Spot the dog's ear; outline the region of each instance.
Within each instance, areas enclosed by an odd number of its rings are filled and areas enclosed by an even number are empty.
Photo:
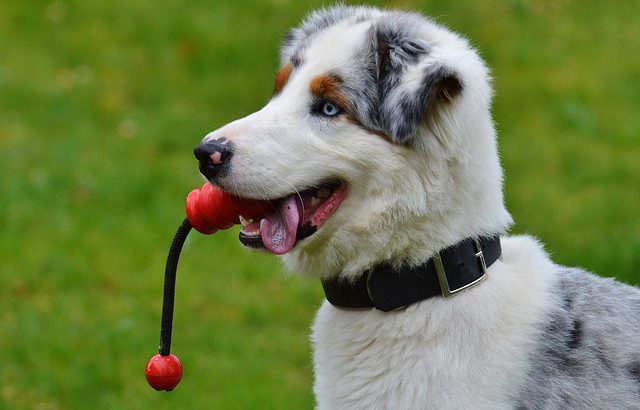
[[[432,49],[424,40],[404,37],[402,32],[377,27],[373,38],[376,57],[379,110],[379,122],[381,129],[397,143],[406,143],[416,133],[420,125],[427,119],[430,112],[437,109],[439,105],[451,103],[463,90],[463,84],[458,75],[454,70],[430,55]]]

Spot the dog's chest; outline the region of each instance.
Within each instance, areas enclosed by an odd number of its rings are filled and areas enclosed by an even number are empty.
[[[386,314],[377,311],[363,312],[347,312],[336,309],[325,303],[318,314],[313,333],[315,370],[316,374],[315,391],[320,409],[426,409],[512,408],[517,382],[525,373],[527,349],[517,340],[495,340],[493,324],[489,323],[476,327],[463,322],[468,319],[458,318],[458,324],[445,314],[435,317],[425,312],[425,305],[401,312]]]

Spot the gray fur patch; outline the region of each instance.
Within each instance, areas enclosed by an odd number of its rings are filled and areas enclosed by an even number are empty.
[[[429,67],[424,70],[423,81],[417,89],[404,92],[396,92],[393,87],[382,90],[379,113],[381,127],[397,141],[403,143],[413,136],[427,116],[428,109],[436,104],[441,103],[444,94],[455,97],[462,91],[462,84],[455,74],[449,72],[443,67]]]
[[[640,352],[637,345],[640,340],[640,328],[636,325],[640,314],[640,291],[612,280],[600,278],[580,270],[566,268],[561,271],[561,277],[555,292],[556,306],[549,314],[545,328],[540,330],[537,347],[530,357],[531,369],[522,387],[518,408],[529,409],[623,409],[640,408]]]

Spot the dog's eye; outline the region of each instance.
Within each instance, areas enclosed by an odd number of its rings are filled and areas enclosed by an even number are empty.
[[[329,117],[334,117],[341,113],[342,111],[337,105],[328,101],[326,101],[322,103],[321,110],[322,115]]]

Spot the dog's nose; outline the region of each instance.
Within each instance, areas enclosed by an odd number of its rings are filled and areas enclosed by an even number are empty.
[[[222,172],[226,169],[233,154],[233,145],[224,138],[221,138],[216,140],[208,140],[197,145],[194,150],[194,154],[199,163],[199,170],[204,176],[210,180],[220,176]]]

